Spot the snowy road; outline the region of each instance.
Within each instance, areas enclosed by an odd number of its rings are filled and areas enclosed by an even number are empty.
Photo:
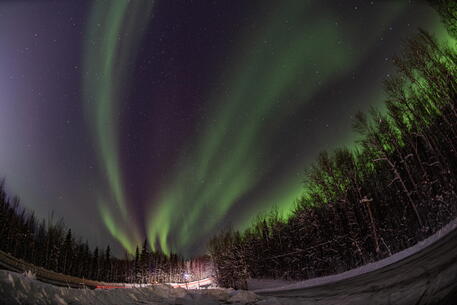
[[[293,299],[302,304],[324,305],[365,304],[375,305],[380,304],[410,305],[439,304],[453,305],[457,303],[457,221],[454,221],[426,240],[387,259],[337,275],[295,283],[287,286],[253,290],[258,294],[278,297],[285,300]]]

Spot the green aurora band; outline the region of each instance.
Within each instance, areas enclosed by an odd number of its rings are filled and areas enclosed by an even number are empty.
[[[313,160],[310,156],[298,158],[300,162],[275,174],[275,185],[251,200],[248,207],[242,207],[242,201],[250,197],[252,190],[262,186],[262,179],[271,174],[273,164],[282,160],[269,160],[268,151],[271,147],[270,136],[278,137],[279,126],[288,125],[288,118],[311,101],[325,85],[347,76],[374,49],[384,27],[399,17],[408,8],[406,3],[391,3],[390,8],[371,21],[373,25],[363,29],[351,24],[339,25],[336,13],[330,10],[317,14],[311,9],[310,2],[294,1],[286,3],[274,3],[274,19],[269,14],[255,27],[247,29],[240,36],[233,50],[228,50],[233,63],[215,76],[225,88],[212,88],[205,99],[209,114],[201,123],[200,132],[189,139],[174,167],[170,169],[165,185],[158,194],[151,194],[145,217],[146,231],[151,246],[164,252],[189,250],[196,242],[214,234],[226,215],[234,211],[243,212],[235,226],[241,228],[248,226],[260,212],[276,207],[283,216],[288,216],[296,200],[303,193],[302,170]],[[151,1],[95,1],[91,13],[85,50],[83,83],[88,121],[93,131],[100,166],[107,186],[99,192],[98,209],[106,228],[128,252],[133,253],[142,238],[129,213],[121,167],[119,140],[120,105],[130,84],[127,81],[135,65],[134,56],[141,40],[142,33],[150,19],[152,8]],[[331,146],[353,143],[354,135],[348,134],[346,138],[334,137]],[[381,102],[383,98],[380,88],[378,92],[368,92],[364,98]],[[315,147],[316,153],[325,147]]]
[[[287,4],[278,4],[274,10],[275,18],[269,21],[265,19],[255,34],[246,34],[240,45],[231,53],[237,64],[225,72],[222,82],[227,84],[227,92],[213,91],[209,96],[208,103],[212,108],[202,133],[188,145],[189,149],[172,172],[168,186],[159,196],[151,199],[147,225],[148,239],[152,245],[158,245],[167,254],[170,250],[185,249],[200,239],[215,233],[216,226],[230,210],[243,208],[237,204],[258,184],[267,171],[262,153],[268,146],[268,139],[264,136],[275,132],[275,127],[286,124],[288,115],[296,111],[302,104],[310,101],[320,86],[344,76],[352,68],[363,60],[365,54],[372,48],[381,33],[352,28],[349,34],[338,25],[332,12],[327,11],[325,16],[314,16],[306,1],[295,1]],[[283,216],[288,215],[303,190],[303,177],[297,174],[297,169],[290,169],[279,176],[277,185],[250,204],[250,209],[238,227],[246,227],[259,212],[276,206]],[[372,28],[382,28],[381,24],[388,24],[405,10],[405,4],[399,3],[388,15],[379,17]],[[349,47],[359,45],[360,36],[369,47],[363,50]],[[312,160],[304,159],[298,171]]]
[[[104,174],[109,192],[105,193],[101,192],[98,206],[102,219],[110,233],[116,238],[127,251],[133,253],[140,239],[137,228],[132,227],[123,185],[119,154],[119,133],[117,128],[120,120],[119,105],[123,98],[125,90],[129,85],[127,81],[135,63],[134,56],[141,40],[141,35],[147,26],[151,15],[153,1],[136,0],[134,1],[94,1],[87,29],[84,55],[83,85],[87,118],[93,132],[99,159],[100,167]],[[128,234],[125,228],[128,223]]]

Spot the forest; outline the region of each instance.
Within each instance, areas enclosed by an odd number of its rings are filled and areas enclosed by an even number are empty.
[[[457,217],[457,57],[455,47],[437,43],[430,34],[421,30],[418,35],[406,42],[402,53],[393,60],[397,70],[395,75],[385,79],[386,100],[382,110],[372,108],[368,115],[361,113],[355,115],[353,126],[358,135],[358,141],[351,148],[340,148],[330,152],[322,152],[312,166],[307,170],[303,196],[297,200],[292,216],[283,220],[277,211],[272,211],[267,217],[259,217],[253,225],[243,232],[230,230],[222,232],[211,240],[209,248],[215,266],[216,278],[222,287],[247,288],[247,278],[265,278],[301,280],[338,273],[384,258],[413,245],[429,236]]]
[[[168,256],[159,251],[151,251],[146,239],[141,247],[137,247],[134,257],[126,253],[123,259],[112,256],[109,244],[104,250],[97,247],[91,250],[87,241],[83,242],[80,238],[74,238],[71,229],[66,227],[63,220],[54,221],[52,216],[46,221],[37,219],[33,212],[29,212],[21,207],[18,197],[9,198],[5,191],[5,184],[3,180],[0,184],[0,242],[0,250],[40,267],[60,273],[98,281],[122,283],[150,283],[183,282],[199,279],[207,275],[209,258],[204,256],[185,261],[183,257],[173,253]]]

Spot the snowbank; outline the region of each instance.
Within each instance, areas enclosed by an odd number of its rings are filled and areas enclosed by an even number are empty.
[[[49,304],[64,305],[77,304],[86,305],[93,304],[102,305],[117,304],[127,305],[152,304],[210,305],[227,304],[233,303],[240,304],[291,304],[286,301],[279,301],[273,298],[264,298],[259,296],[252,292],[244,291],[236,291],[232,289],[210,289],[188,290],[179,287],[175,289],[169,285],[160,284],[143,287],[120,288],[107,290],[103,289],[80,289],[59,287],[38,281],[31,276],[3,270],[0,270],[0,304],[17,305],[37,304],[40,305]]]

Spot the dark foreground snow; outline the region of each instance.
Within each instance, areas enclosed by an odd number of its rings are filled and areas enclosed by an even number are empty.
[[[412,247],[383,260],[354,269],[340,274],[293,283],[277,282],[273,280],[259,280],[250,282],[251,288],[258,294],[298,300],[303,304],[324,305],[343,305],[347,304],[356,305],[380,305],[384,304],[401,305],[423,305],[434,304],[457,305],[457,218],[430,237]]]
[[[301,304],[291,300],[279,300],[273,297],[261,297],[250,291],[237,291],[230,289],[185,290],[184,288],[175,288],[165,285],[159,285],[137,288],[126,288],[103,290],[78,289],[58,287],[38,281],[25,275],[8,271],[0,270],[0,304],[10,305],[19,304],[44,304],[69,305],[73,304],[92,305],[110,305],[167,304],[196,305],[241,304],[276,305],[281,304],[286,305]]]
[[[265,292],[304,289],[329,284],[362,275],[392,265],[415,255],[428,248],[450,234],[452,236],[457,235],[457,219],[455,219],[429,237],[419,242],[413,246],[384,259],[356,268],[337,274],[301,281],[291,281],[271,279],[254,279],[248,280],[248,284],[249,290],[260,293]]]

